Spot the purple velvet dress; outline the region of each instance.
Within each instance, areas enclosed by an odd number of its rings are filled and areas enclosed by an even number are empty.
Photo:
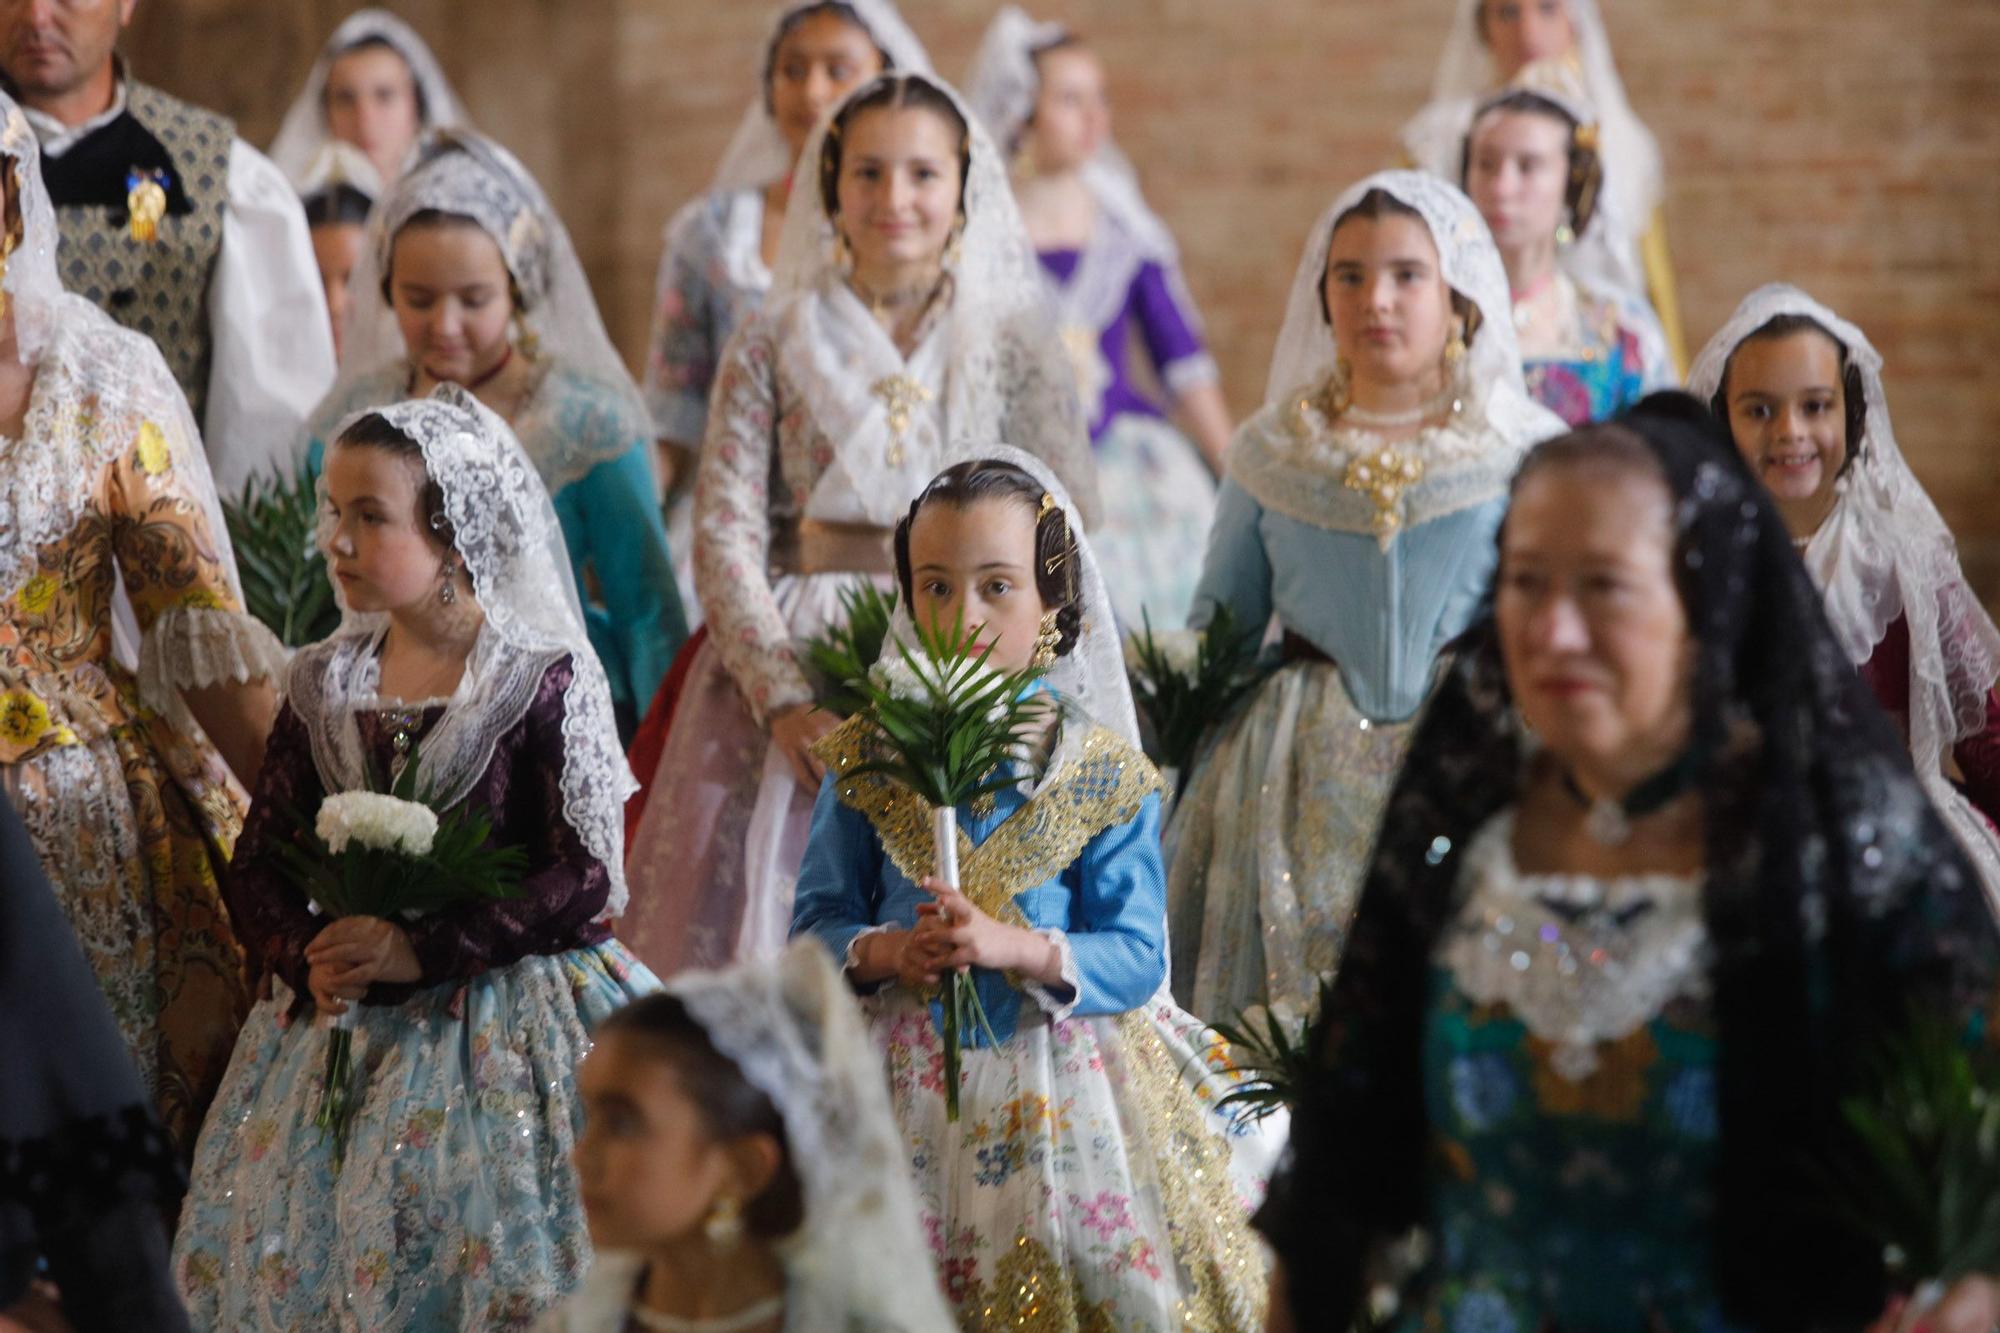
[[[270,850],[295,819],[311,819],[326,795],[305,724],[289,705],[279,713],[226,891],[229,907],[272,992],[252,1010],[202,1138],[175,1252],[175,1279],[198,1327],[526,1328],[579,1282],[591,1257],[571,1154],[582,1122],[573,1077],[595,1024],[632,997],[658,985],[608,934],[609,875],[561,816],[564,700],[572,669],[566,657],[549,667],[523,717],[499,737],[487,767],[466,798],[492,819],[494,843],[524,848],[529,864],[518,896],[403,922],[423,972],[418,983],[373,985],[361,1005],[354,1043],[360,1104],[344,1165],[337,1171],[316,1124],[327,1036],[312,1020],[304,950],[323,926]],[[393,754],[389,717],[363,711],[358,728],[375,771],[387,774]],[[422,710],[418,739],[444,714],[441,704]]]
[[[1136,335],[1162,388],[1173,395],[1216,382],[1217,370],[1200,337],[1199,320],[1171,252],[1145,242],[1113,212],[1104,208],[1085,247],[1044,251],[1039,256],[1049,283],[1096,451],[1105,516],[1092,541],[1120,620],[1129,630],[1138,628],[1142,611],[1156,628],[1180,627],[1189,611],[1215,503],[1215,481],[1194,445],[1166,422],[1160,407],[1132,378],[1131,349]]]

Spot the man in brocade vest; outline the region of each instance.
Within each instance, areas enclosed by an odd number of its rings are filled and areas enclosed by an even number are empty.
[[[251,476],[291,465],[304,419],[332,384],[335,366],[323,294],[301,205],[275,164],[235,136],[233,122],[131,79],[113,49],[138,0],[0,0],[0,72],[40,139],[44,177],[57,212],[61,240],[57,260],[65,286],[95,302],[121,324],[152,337],[175,375],[200,423],[218,492],[233,498]]]

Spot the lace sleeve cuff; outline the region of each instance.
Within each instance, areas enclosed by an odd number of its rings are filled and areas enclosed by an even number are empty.
[[[1075,1009],[1081,996],[1080,977],[1073,948],[1064,931],[1052,928],[1033,931],[1054,943],[1058,949],[1061,986],[1053,987],[1023,977],[1021,988],[1048,1016],[1051,1022],[1059,1022],[1069,1018]]]
[[[877,990],[883,983],[861,983],[855,980],[854,973],[860,962],[859,950],[861,941],[869,936],[883,933],[896,928],[893,924],[885,923],[864,928],[856,932],[850,939],[841,959],[842,972],[858,993],[867,994]]]
[[[179,692],[228,682],[242,683],[261,678],[280,684],[286,671],[287,653],[271,631],[248,614],[212,608],[182,606],[169,609],[157,617],[142,639],[138,679],[141,700],[157,711],[173,714],[179,706]]]
[[[1162,370],[1162,378],[1168,390],[1177,397],[1193,389],[1217,383],[1219,379],[1219,369],[1214,357],[1204,351],[1169,362]]]

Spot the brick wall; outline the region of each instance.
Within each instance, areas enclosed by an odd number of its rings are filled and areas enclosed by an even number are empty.
[[[1690,337],[1698,345],[1754,284],[1778,278],[1798,282],[1867,329],[1887,360],[1892,408],[1904,447],[1962,541],[1968,569],[1990,601],[2000,600],[2000,478],[1989,456],[2000,435],[2000,271],[2000,4],[1992,0],[1602,0],[1633,104],[1660,137],[1669,165],[1668,222]],[[1393,131],[1424,99],[1453,0],[1040,0],[1037,13],[1064,18],[1095,39],[1110,69],[1118,136],[1180,242],[1236,411],[1255,404],[1302,233],[1335,191],[1391,156]],[[510,142],[547,185],[576,236],[615,339],[635,359],[642,345],[662,222],[702,184],[752,89],[767,6],[759,0],[407,0],[395,6],[431,38],[480,124]],[[254,143],[272,134],[322,35],[353,5],[330,0],[143,0],[126,47],[142,76],[236,116]],[[994,0],[905,0],[905,12],[947,77],[962,77]]]

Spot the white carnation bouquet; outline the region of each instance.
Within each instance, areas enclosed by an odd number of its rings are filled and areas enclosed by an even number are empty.
[[[949,629],[919,625],[916,649],[900,643],[855,684],[864,715],[876,732],[878,757],[856,766],[854,773],[877,773],[912,792],[931,808],[937,878],[955,890],[959,887],[956,808],[1010,785],[1009,762],[1024,751],[1033,733],[1049,720],[1050,700],[1029,693],[1043,669],[1000,670],[989,663],[990,649],[973,652],[975,637],[960,618]],[[997,1045],[969,971],[957,971],[941,987],[944,1075],[948,1120],[958,1119],[962,1035],[975,1024]]]
[[[389,792],[351,791],[327,795],[310,826],[299,818],[294,838],[274,844],[279,863],[307,897],[314,912],[331,917],[364,916],[409,921],[460,904],[515,896],[527,859],[520,848],[488,846],[492,825],[485,815],[462,805],[440,814],[417,791],[418,754],[413,747]],[[351,1004],[343,1014],[325,1017],[329,1040],[316,1126],[332,1140],[335,1169],[341,1166],[358,1097],[351,1044],[359,1010]]]

